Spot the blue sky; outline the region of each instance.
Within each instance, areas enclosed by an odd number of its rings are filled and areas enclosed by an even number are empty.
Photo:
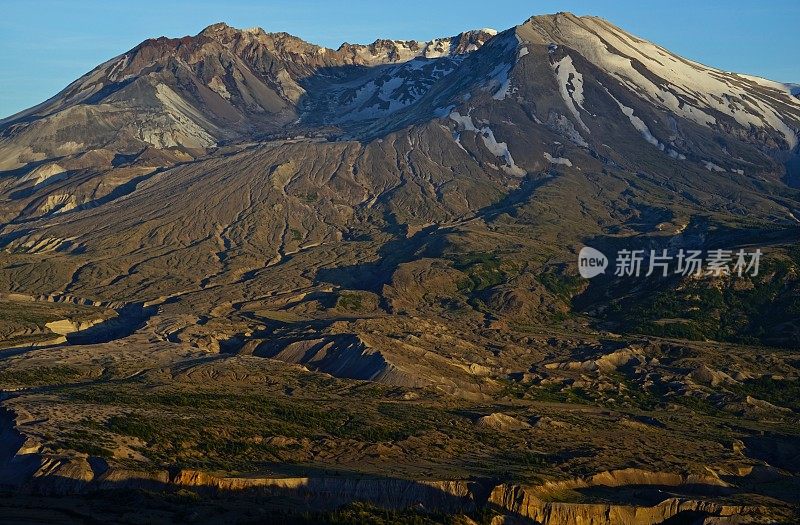
[[[171,1],[47,0],[1,0],[0,5],[0,118],[41,102],[96,65],[131,48],[148,37],[195,34],[211,23],[222,21],[239,28],[259,26],[268,31],[286,31],[318,44],[336,48],[341,42],[366,43],[381,38],[428,40],[433,37],[452,35],[466,29],[488,27],[500,30],[516,25],[532,15],[564,11],[601,16],[635,34],[689,58],[726,70],[754,74],[785,82],[800,82],[800,62],[797,55],[800,0],[747,1],[743,0],[621,0],[613,1],[407,0],[381,1],[289,0]]]

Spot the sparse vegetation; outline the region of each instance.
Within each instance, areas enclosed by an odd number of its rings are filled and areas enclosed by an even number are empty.
[[[580,276],[568,275],[554,271],[550,271],[540,274],[536,277],[545,287],[552,294],[566,301],[570,300],[585,287],[586,283]]]
[[[356,293],[343,293],[338,297],[337,302],[337,307],[341,309],[347,310],[358,311],[363,308],[363,300],[361,295]]]
[[[384,403],[377,406],[368,404],[355,408],[339,402],[322,407],[310,401],[288,400],[254,394],[225,395],[212,392],[178,392],[146,394],[101,388],[65,392],[70,398],[86,403],[99,403],[121,407],[126,412],[108,418],[101,427],[115,434],[136,438],[145,443],[139,451],[159,464],[167,464],[175,460],[187,466],[214,468],[235,465],[237,469],[245,471],[257,470],[259,463],[268,458],[279,459],[279,449],[269,443],[269,437],[296,438],[330,438],[371,443],[400,441],[435,428],[436,414],[423,409],[407,410]],[[198,410],[200,415],[192,417],[174,417],[171,413],[189,408]]]
[[[459,289],[467,293],[482,291],[502,283],[506,280],[506,275],[502,268],[502,264],[499,258],[495,255],[483,253],[472,253],[453,257],[453,266],[466,274],[467,278],[459,284]]]
[[[0,370],[0,387],[7,386],[25,386],[56,385],[72,381],[82,373],[74,367],[66,366],[43,366],[22,369],[5,367]]]
[[[758,378],[745,381],[739,384],[729,386],[730,389],[742,397],[749,396],[766,401],[775,405],[791,409],[796,412],[800,412],[800,380],[796,379],[774,379],[768,376]]]
[[[626,332],[699,341],[707,339],[748,344],[763,344],[788,347],[797,346],[800,314],[800,265],[792,259],[778,257],[765,260],[757,277],[728,277],[721,279],[686,279],[679,281],[667,281],[666,287],[650,289],[634,298],[629,297],[613,302],[607,314],[609,318],[614,319]]]

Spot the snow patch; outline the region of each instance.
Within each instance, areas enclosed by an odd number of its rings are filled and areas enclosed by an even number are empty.
[[[554,157],[548,153],[544,151],[544,157],[549,162],[553,164],[563,165],[571,167],[573,163],[569,159],[562,157]]]
[[[421,42],[414,40],[390,40],[391,46],[385,45],[378,46],[372,45],[362,45],[354,47],[356,56],[365,64],[370,65],[407,62],[419,57],[430,58],[428,59],[447,57],[455,59],[462,59],[464,52],[469,53],[475,51],[489,39],[497,35],[497,30],[487,28],[485,29],[467,31],[455,37],[437,38],[427,42]],[[473,38],[472,42],[463,50],[459,48],[460,42],[464,37]],[[482,33],[488,35],[489,38],[482,37]]]
[[[115,61],[108,70],[107,75],[109,79],[114,82],[119,82],[125,79],[133,75],[122,75],[122,71],[127,67],[130,61],[128,54],[124,54]]]
[[[665,146],[653,136],[648,127],[640,118],[634,115],[633,109],[626,106],[618,102],[619,106],[622,111],[628,118],[631,123],[640,133],[645,140],[663,151]]]
[[[706,169],[710,171],[717,172],[725,172],[726,170],[727,169],[723,168],[716,164],[710,161],[703,161],[703,164]]]
[[[490,78],[487,85],[487,89],[490,90],[497,88],[492,97],[495,100],[504,100],[508,94],[510,89],[510,78],[511,64],[498,64],[492,71],[489,76]]]
[[[458,111],[454,111],[450,113],[449,118],[453,120],[464,128],[465,130],[474,132],[477,131],[472,121],[472,118],[468,115],[461,115]]]
[[[548,124],[558,132],[568,137],[571,141],[580,146],[586,148],[588,147],[588,143],[577,130],[571,120],[564,115],[560,114],[551,114],[548,120]]]
[[[589,129],[582,120],[578,108],[585,110],[583,106],[584,101],[583,86],[583,77],[575,68],[571,57],[567,55],[559,61],[552,64],[555,73],[558,81],[559,90],[563,100],[584,131],[590,133]]]
[[[462,115],[455,110],[450,114],[450,118],[464,128],[464,130],[479,133],[486,148],[495,156],[504,160],[505,164],[502,168],[506,173],[516,176],[524,176],[527,172],[523,169],[517,166],[505,142],[498,142],[493,132],[489,126],[483,126],[477,129],[469,115]],[[454,138],[461,147],[460,140],[460,135],[454,135]]]
[[[685,160],[686,156],[671,148],[667,147],[656,138],[652,134],[647,125],[640,118],[635,115],[633,109],[624,105],[606,90],[610,97],[615,101],[622,111],[628,118],[631,123],[646,141],[653,145],[660,150],[668,154],[672,159]]]

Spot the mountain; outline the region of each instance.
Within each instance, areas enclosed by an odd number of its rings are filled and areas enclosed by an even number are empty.
[[[241,31],[217,23],[194,37],[149,39],[134,49],[99,66],[45,103],[0,121],[1,167],[24,174],[6,186],[17,195],[8,205],[23,216],[90,204],[142,175],[138,169],[116,178],[103,177],[103,188],[54,194],[41,184],[55,175],[61,181],[70,170],[102,170],[119,166],[162,167],[207,155],[216,148],[260,138],[316,137],[333,140],[361,137],[370,140],[407,127],[441,120],[457,132],[483,129],[460,117],[470,111],[499,111],[499,116],[526,112],[526,125],[511,127],[501,122],[487,128],[504,139],[485,144],[505,159],[501,164],[516,174],[543,170],[558,153],[549,150],[556,141],[577,149],[575,155],[628,157],[621,147],[636,133],[666,155],[692,166],[735,173],[769,173],[797,186],[798,103],[786,86],[754,77],[726,73],[691,62],[631,36],[602,20],[564,15],[537,17],[499,35],[485,29],[425,43],[381,40],[367,46],[344,44],[336,51],[314,46],[284,33],[268,34],[259,29]],[[499,144],[503,142],[539,152],[519,168]],[[612,151],[597,138],[610,132],[618,139]],[[531,138],[527,128],[533,128],[542,138]]]
[[[468,509],[491,502],[511,514],[554,524],[636,511],[661,520],[754,513],[782,519],[796,509],[796,396],[800,308],[800,102],[789,85],[694,63],[598,18],[560,14],[535,17],[505,31],[477,30],[427,42],[385,40],[327,50],[286,34],[214,24],[193,37],[152,39],[96,68],[41,105],[0,121],[0,290],[6,311],[0,387],[17,394],[3,403],[24,443],[7,464],[42,464],[13,474],[56,493],[60,474],[81,488],[141,486],[142,471],[159,472],[159,483],[249,487],[242,479],[218,481],[202,472],[323,475],[288,495],[307,501],[333,490],[346,501],[366,492],[375,504],[404,506],[378,497],[384,489],[329,480],[323,473],[425,481],[406,490],[428,507]],[[576,256],[584,244],[610,254],[619,249],[762,249],[765,267],[758,276],[581,279]],[[175,475],[176,466],[197,469],[202,474]]]
[[[347,68],[360,69],[363,75],[365,66],[404,64],[413,59],[428,60],[437,59],[439,70],[424,68],[420,74],[400,65],[391,76],[408,78],[408,85],[385,86],[382,94],[400,105],[407,104],[424,85],[415,85],[414,78],[425,76],[420,82],[429,82],[445,72],[465,54],[473,51],[494,34],[491,30],[474,31],[429,42],[379,40],[367,46],[344,44],[336,51],[312,45],[285,33],[268,34],[259,28],[240,31],[223,24],[214,24],[196,36],[177,39],[160,38],[148,40],[126,53],[100,65],[42,104],[0,121],[5,137],[3,167],[14,169],[28,162],[92,151],[112,151],[117,154],[138,153],[142,148],[177,149],[190,154],[227,142],[249,138],[281,129],[296,122],[307,94],[303,84],[315,76],[324,76],[326,85],[335,82],[345,89],[348,82]],[[384,86],[385,76],[372,79],[373,85]],[[66,134],[71,140],[63,141],[54,149],[53,143]]]

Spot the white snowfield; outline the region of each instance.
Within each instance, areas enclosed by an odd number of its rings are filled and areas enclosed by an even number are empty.
[[[375,119],[384,117],[415,103],[428,92],[433,82],[453,71],[457,64],[458,60],[435,60],[418,57],[407,62],[389,66],[379,75],[366,82],[360,79],[350,83],[345,83],[331,92],[332,101],[331,105],[340,116],[331,120],[334,122],[342,122]]]
[[[544,152],[543,155],[547,161],[553,164],[558,164],[572,167],[572,163],[569,159],[562,157],[554,157],[547,152]]]
[[[635,115],[633,109],[624,105],[606,90],[608,94],[617,104],[622,112],[629,120],[633,126],[642,136],[646,141],[667,154],[674,159],[685,160],[686,156],[680,153],[673,148],[666,146],[655,137],[642,119]]]
[[[474,124],[471,115],[461,115],[458,111],[453,111],[448,117],[462,127],[464,131],[470,131],[480,135],[486,148],[495,156],[503,160],[505,164],[500,168],[508,174],[520,177],[524,176],[527,172],[516,164],[506,143],[497,141],[493,131],[487,126],[477,128]],[[457,143],[462,147],[460,141],[460,134],[456,134],[454,137]]]
[[[585,111],[583,107],[584,102],[583,87],[583,78],[581,74],[577,72],[571,57],[568,55],[552,65],[557,76],[560,93],[567,106],[584,131],[589,133],[589,129],[583,121],[576,106]],[[568,89],[571,85],[573,89]]]
[[[592,17],[577,18],[571,15],[560,15],[557,20],[558,32],[551,32],[550,28],[538,25],[536,18],[531,19],[532,28],[546,41],[550,39],[577,51],[588,60],[616,78],[635,94],[651,103],[705,126],[712,126],[718,123],[709,110],[715,110],[731,117],[743,127],[771,128],[783,134],[790,148],[794,148],[798,142],[797,133],[783,120],[787,114],[800,120],[800,99],[793,97],[791,87],[756,77],[728,73],[679,57],[656,45],[628,35],[604,20]],[[574,67],[563,58],[558,65],[560,86],[569,73],[573,73]],[[635,59],[646,68],[646,76],[632,64]],[[759,97],[752,96],[755,89],[759,91]],[[573,92],[572,99],[577,101]]]

